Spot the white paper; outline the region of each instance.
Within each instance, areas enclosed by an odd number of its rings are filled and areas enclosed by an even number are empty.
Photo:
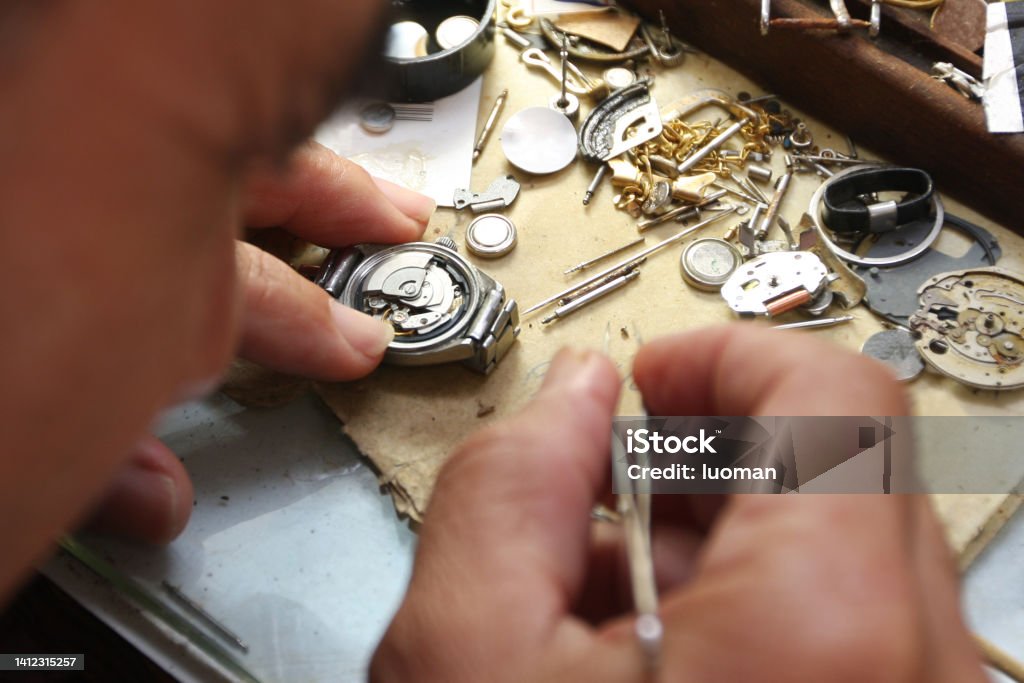
[[[596,6],[590,3],[578,2],[571,2],[564,0],[532,0],[530,12],[535,16],[559,15],[559,14],[595,12],[605,11],[613,3],[607,3],[602,6]]]
[[[357,163],[373,175],[389,180],[433,198],[439,206],[452,207],[455,189],[470,187],[473,152],[483,79],[478,79],[459,93],[435,102],[432,122],[398,120],[389,132],[375,135],[364,130],[360,124],[359,112],[371,101],[357,99],[349,102],[336,112],[316,133],[317,141]]]
[[[1016,67],[1013,56],[1013,50],[1004,3],[995,3],[988,6],[987,32],[984,53],[984,65],[983,78],[986,90],[983,99],[989,133],[1017,133],[1024,132],[1024,118],[1022,114]]]

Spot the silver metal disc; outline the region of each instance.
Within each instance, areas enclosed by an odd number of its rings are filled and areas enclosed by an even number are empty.
[[[484,258],[495,258],[503,256],[513,250],[517,243],[517,231],[513,222],[504,216],[496,214],[486,214],[475,219],[467,228],[466,239],[467,248],[471,253]]]
[[[537,175],[549,174],[562,170],[575,160],[577,153],[577,135],[574,126],[564,115],[546,107],[533,107],[518,112],[505,124],[501,139],[503,150],[508,161],[525,172]]]
[[[360,123],[365,131],[375,134],[381,134],[389,132],[393,127],[395,123],[397,114],[395,110],[390,104],[384,103],[374,103],[363,108],[360,113]]]
[[[719,290],[743,262],[742,256],[734,246],[725,240],[714,238],[705,238],[694,241],[686,247],[681,257],[681,266],[684,279],[694,287],[708,291]]]
[[[439,47],[445,50],[460,46],[469,41],[475,34],[479,27],[479,21],[469,16],[460,15],[450,17],[441,23],[435,33],[435,39]]]
[[[862,353],[886,364],[894,373],[899,381],[910,381],[919,376],[925,368],[925,364],[915,345],[916,340],[909,331],[902,329],[894,329],[880,332],[869,338],[862,348]]]

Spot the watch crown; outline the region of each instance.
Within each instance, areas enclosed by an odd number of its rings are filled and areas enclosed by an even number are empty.
[[[437,239],[436,242],[437,245],[448,249],[454,252],[458,253],[458,247],[456,242],[451,238],[447,236],[444,236]]]

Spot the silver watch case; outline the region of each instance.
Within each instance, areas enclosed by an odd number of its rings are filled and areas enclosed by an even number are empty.
[[[343,304],[389,323],[396,329],[396,335],[385,356],[385,363],[407,366],[420,366],[459,362],[478,372],[488,374],[513,345],[519,331],[518,308],[515,301],[507,298],[503,287],[446,246],[420,242],[394,246],[362,245],[331,255],[318,282]]]

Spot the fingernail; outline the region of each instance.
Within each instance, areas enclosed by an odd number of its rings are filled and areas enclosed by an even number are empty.
[[[573,349],[566,348],[559,352],[546,373],[543,387],[546,391],[550,389],[583,388],[590,386],[595,380],[600,368],[600,355],[592,351]]]
[[[374,177],[374,181],[383,194],[404,214],[417,222],[426,225],[436,210],[436,202],[429,197],[386,180]]]
[[[343,305],[331,299],[331,316],[336,327],[355,350],[372,359],[377,360],[383,355],[395,336],[395,331],[391,326]]]

